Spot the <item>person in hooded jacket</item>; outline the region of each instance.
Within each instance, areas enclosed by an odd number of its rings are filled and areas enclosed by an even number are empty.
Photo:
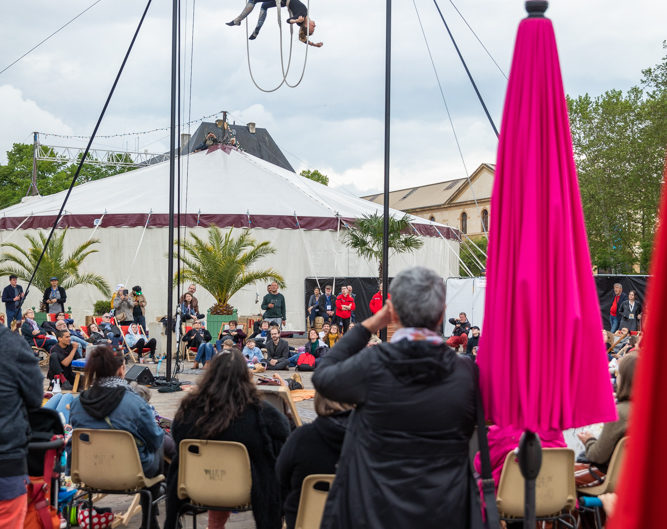
[[[329,399],[357,406],[350,418],[335,479],[327,499],[321,529],[359,527],[371,528],[404,527],[463,529],[481,526],[481,510],[468,455],[468,445],[475,426],[476,366],[469,359],[460,357],[446,344],[440,332],[445,310],[445,283],[435,272],[421,266],[399,272],[391,284],[391,298],[380,311],[349,331],[322,360],[312,379],[316,390]],[[367,347],[371,335],[393,322],[397,328],[389,342]]]
[[[136,441],[143,471],[147,477],[154,477],[161,472],[162,448],[164,432],[157,424],[152,410],[146,401],[131,389],[125,378],[125,366],[122,354],[114,352],[110,346],[95,346],[88,356],[85,369],[85,385],[87,389],[71,404],[70,421],[73,428],[110,429],[124,430],[132,434]],[[146,520],[147,507],[143,495],[141,499],[144,516],[141,529],[157,529],[157,508],[152,509],[152,521]],[[160,483],[151,488],[154,499],[159,494]]]
[[[352,406],[348,404],[331,401],[316,393],[314,400],[314,407],[318,416],[313,422],[299,427],[292,433],[281,451],[276,464],[276,470],[280,484],[284,515],[287,529],[293,529],[295,526],[303,481],[306,476],[313,474],[335,474]]]

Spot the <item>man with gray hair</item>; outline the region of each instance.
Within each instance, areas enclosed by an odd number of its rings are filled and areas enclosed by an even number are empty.
[[[621,319],[619,312],[619,310],[623,302],[628,299],[627,295],[623,291],[622,285],[619,283],[615,283],[613,287],[613,296],[612,303],[610,309],[610,324],[612,333],[616,332],[619,328]]]
[[[481,526],[481,513],[474,478],[468,462],[468,444],[475,426],[476,367],[470,359],[458,355],[446,345],[440,331],[445,313],[445,283],[435,272],[422,266],[400,272],[391,283],[390,298],[378,312],[350,330],[322,359],[312,378],[316,390],[327,399],[357,405],[349,423],[335,480],[330,491],[322,522],[322,529],[405,527],[464,529]],[[397,328],[389,342],[366,347],[372,335],[392,322]]]

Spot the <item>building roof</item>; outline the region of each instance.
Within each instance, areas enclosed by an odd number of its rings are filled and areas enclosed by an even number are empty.
[[[229,146],[215,145],[206,150],[190,155],[187,182],[181,185],[181,205],[188,210],[181,214],[181,224],[189,227],[215,225],[222,227],[242,227],[324,230],[334,230],[363,216],[382,212],[381,206],[313,181],[247,153]],[[100,228],[144,226],[147,221],[150,227],[168,226],[169,220],[169,162],[162,162],[74,187],[59,227],[91,228],[99,222]],[[0,229],[29,228],[46,228],[52,226],[66,193],[62,191],[53,195],[30,198],[0,211]],[[412,223],[419,234],[456,239],[455,229],[417,217],[411,217]],[[402,216],[401,212],[392,210],[392,215]]]
[[[255,133],[251,133],[247,125],[229,124],[230,132],[237,140],[244,151],[256,157],[278,166],[289,171],[295,172],[293,168],[271,136],[265,128],[255,128]],[[189,153],[204,142],[207,134],[213,132],[220,139],[222,139],[222,130],[217,127],[215,123],[207,122],[203,122],[192,135],[182,152]]]

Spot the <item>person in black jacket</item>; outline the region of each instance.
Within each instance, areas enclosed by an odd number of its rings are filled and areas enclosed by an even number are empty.
[[[46,330],[37,324],[34,319],[35,315],[33,309],[28,309],[25,313],[24,323],[21,326],[21,333],[30,346],[36,345],[35,346],[43,348],[48,351],[52,347],[57,344],[57,340],[53,336],[48,334]]]
[[[3,327],[0,331],[0,361],[3,367],[3,374],[0,378],[0,394],[4,396],[0,409],[0,512],[9,527],[22,527],[26,512],[25,507],[27,503],[26,484],[29,483],[27,465],[27,446],[29,438],[28,410],[40,407],[43,394],[43,379],[37,360],[32,351],[21,337]]]
[[[289,426],[286,417],[270,404],[262,400],[248,370],[245,358],[238,349],[232,349],[230,353],[217,355],[213,358],[198,386],[182,400],[172,425],[172,434],[177,447],[183,439],[204,439],[239,442],[246,446],[249,455],[252,476],[251,503],[257,529],[280,529],[282,525],[279,487],[275,472],[276,458],[289,434]],[[170,466],[167,482],[167,513],[165,529],[176,529],[179,510],[183,503],[178,497],[178,456]],[[230,512],[209,511],[209,526],[224,525]]]
[[[278,370],[289,369],[289,358],[290,354],[288,342],[280,338],[280,333],[279,328],[275,327],[271,329],[270,338],[265,345],[268,357],[266,368],[269,370]]]
[[[316,393],[314,403],[315,410],[318,416],[313,422],[299,427],[290,435],[277,460],[276,469],[280,486],[287,529],[293,529],[295,525],[303,481],[306,476],[313,474],[335,474],[343,443],[352,405],[332,401]]]
[[[50,280],[51,286],[44,291],[42,302],[47,308],[47,313],[52,313],[65,312],[66,292],[64,288],[59,286],[59,282],[57,277],[51,277]]]
[[[23,287],[17,284],[17,276],[13,274],[9,276],[9,284],[3,289],[2,296],[2,301],[6,306],[6,324],[9,329],[13,320],[17,321],[20,322],[22,318],[21,309],[20,307],[21,301],[24,297]]]
[[[461,312],[458,319],[452,318],[448,320],[450,324],[454,325],[454,328],[450,337],[446,342],[448,346],[453,347],[456,351],[460,345],[465,351],[467,347],[468,337],[471,328],[471,324],[468,320],[465,312]]]
[[[391,284],[391,298],[380,311],[349,331],[322,360],[312,379],[315,389],[327,398],[356,405],[349,423],[335,479],[327,500],[321,529],[360,527],[369,529],[393,527],[418,527],[422,529],[466,529],[482,525],[478,493],[468,458],[468,447],[475,425],[476,366],[471,360],[459,356],[445,344],[442,335],[438,333],[444,317],[446,290],[442,278],[433,271],[421,266],[399,272]],[[372,335],[391,322],[398,326],[390,342],[366,347]]]
[[[476,356],[480,338],[480,328],[477,326],[472,326],[471,331],[472,335],[469,337],[466,348],[466,355],[474,360]]]
[[[324,293],[320,297],[318,302],[319,306],[319,316],[323,317],[325,322],[332,323],[335,321],[336,311],[336,296],[333,295],[332,286],[326,284]]]
[[[630,332],[639,330],[639,323],[641,319],[642,307],[640,302],[636,298],[636,292],[632,290],[628,292],[628,298],[622,302],[618,311],[618,315],[621,319],[620,328],[627,328]]]

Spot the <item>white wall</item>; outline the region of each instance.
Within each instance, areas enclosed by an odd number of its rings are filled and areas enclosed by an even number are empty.
[[[284,276],[287,286],[282,291],[286,298],[287,310],[287,329],[304,329],[304,278],[311,276],[376,276],[377,264],[362,260],[342,244],[337,233],[332,231],[311,231],[264,229],[252,229],[253,237],[259,241],[268,240],[279,251],[259,262],[258,267],[273,267]],[[102,242],[96,248],[100,251],[86,259],[81,271],[101,274],[113,290],[117,283],[124,283],[127,289],[140,284],[148,302],[146,318],[150,328],[155,328],[149,323],[166,314],[166,299],[168,234],[166,228],[148,228],[134,265],[132,261],[144,227],[128,228],[99,228],[94,236]],[[431,267],[444,277],[458,275],[458,243],[424,236],[424,247],[414,254],[390,257],[389,274],[394,275],[404,269],[418,264]],[[94,302],[105,297],[92,286],[78,286],[68,291],[67,305],[72,307],[73,316],[77,323],[83,323],[84,316],[92,313]],[[266,283],[258,284],[239,291],[232,299],[231,304],[238,308],[240,315],[259,314],[261,299],[266,292]],[[93,229],[68,229],[66,251],[88,240]],[[12,235],[10,231],[0,230],[0,243],[11,237],[12,242],[20,244],[24,241],[23,233],[33,233],[37,230],[19,230]],[[204,311],[214,304],[214,299],[199,285],[197,295],[200,307]],[[41,293],[32,288],[24,306],[38,306]],[[204,227],[187,230],[205,238],[207,231]],[[258,293],[260,301],[255,303]]]

